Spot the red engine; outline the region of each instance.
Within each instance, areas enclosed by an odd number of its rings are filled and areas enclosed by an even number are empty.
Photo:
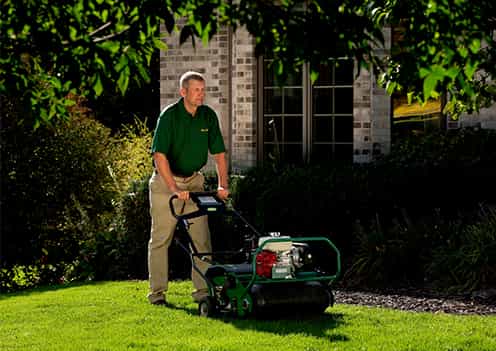
[[[256,257],[256,274],[261,277],[270,278],[272,277],[272,270],[273,266],[277,263],[277,255],[275,252],[268,250],[262,250]]]

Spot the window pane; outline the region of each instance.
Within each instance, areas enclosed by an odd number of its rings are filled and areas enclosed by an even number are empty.
[[[284,114],[298,114],[302,113],[303,109],[302,88],[284,88]]]
[[[335,113],[342,114],[353,114],[353,88],[336,88],[334,89],[336,105],[335,106]]]
[[[264,60],[263,81],[264,87],[274,86],[276,85],[275,80],[275,74],[274,69],[272,64],[271,66],[271,60]]]
[[[284,85],[289,86],[301,86],[303,85],[302,76],[302,72],[299,72],[295,71],[293,72],[289,72],[286,78],[283,82]]]
[[[282,92],[280,88],[276,88],[274,89],[270,88],[264,90],[264,113],[267,114],[278,114],[282,113]]]
[[[302,144],[285,144],[284,146],[283,159],[286,163],[293,164],[302,164],[303,162],[303,149]]]
[[[319,69],[319,76],[317,80],[315,81],[314,85],[317,86],[326,86],[331,85],[333,84],[332,79],[332,66],[327,65],[323,64],[320,64]]]
[[[323,162],[327,162],[331,160],[332,158],[333,151],[332,150],[332,145],[328,144],[314,144],[312,147],[312,152],[311,161],[312,163],[317,164]]]
[[[265,117],[264,120],[264,142],[280,142],[282,139],[282,118],[280,117]]]
[[[264,87],[283,85],[288,86],[303,86],[302,79],[302,72],[300,71],[287,72],[287,74],[284,78],[282,77],[277,77],[274,70],[275,66],[271,64],[272,60],[264,60],[264,72],[263,77],[264,83]]]
[[[313,88],[313,114],[330,114],[332,111],[332,99],[331,90],[322,88],[323,89]]]
[[[285,116],[284,119],[284,142],[302,142],[303,136],[302,116]]]
[[[334,156],[334,160],[336,161],[340,161],[348,163],[351,163],[353,159],[353,145],[351,144],[337,144],[336,146],[335,144]]]
[[[328,142],[332,141],[332,117],[315,117],[314,115],[312,126],[312,134],[314,142]]]
[[[337,60],[336,62],[335,73],[335,84],[338,85],[352,85],[353,83],[353,61],[351,60]]]
[[[353,118],[346,116],[335,116],[335,142],[353,142]]]

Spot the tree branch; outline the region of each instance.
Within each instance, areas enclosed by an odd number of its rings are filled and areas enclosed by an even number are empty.
[[[102,37],[100,37],[93,39],[93,42],[96,43],[104,41],[117,37],[121,35],[127,31],[128,31],[130,27],[127,28],[117,33],[113,33]]]
[[[94,36],[94,35],[108,27],[112,24],[112,21],[110,21],[106,23],[101,26],[92,32],[90,33],[89,34],[90,37]]]

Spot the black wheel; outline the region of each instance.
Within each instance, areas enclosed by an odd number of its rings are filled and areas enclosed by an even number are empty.
[[[203,317],[212,317],[216,315],[217,311],[217,306],[215,301],[213,297],[209,296],[207,296],[200,301],[198,307],[199,315]]]
[[[329,296],[329,306],[333,307],[335,303],[335,298],[334,294],[331,289],[328,290]]]

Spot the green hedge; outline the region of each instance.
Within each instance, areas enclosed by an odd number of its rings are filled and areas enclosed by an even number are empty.
[[[496,177],[496,137],[494,131],[466,129],[456,132],[440,132],[420,138],[404,139],[402,143],[393,145],[391,154],[370,164],[356,165],[316,165],[301,167],[256,167],[237,177],[231,177],[233,205],[262,232],[276,231],[294,236],[321,235],[332,239],[342,252],[344,273],[340,283],[362,287],[428,283],[446,289],[450,287],[473,289],[493,285],[494,255],[491,208],[496,205],[496,190],[493,184]],[[148,195],[149,160],[149,134],[142,130],[116,142],[105,128],[90,119],[76,118],[64,126],[34,131],[2,119],[2,161],[2,219],[2,268],[0,274],[7,282],[0,289],[16,289],[66,279],[147,279],[146,262],[150,223]],[[242,246],[246,228],[229,218],[213,216],[210,220],[214,249],[221,250]],[[188,278],[190,269],[188,259],[177,246],[171,245],[171,278]],[[136,179],[123,191],[123,183],[115,181],[115,176]],[[207,174],[207,188],[216,188],[216,174]],[[132,162],[123,170],[123,158]]]

